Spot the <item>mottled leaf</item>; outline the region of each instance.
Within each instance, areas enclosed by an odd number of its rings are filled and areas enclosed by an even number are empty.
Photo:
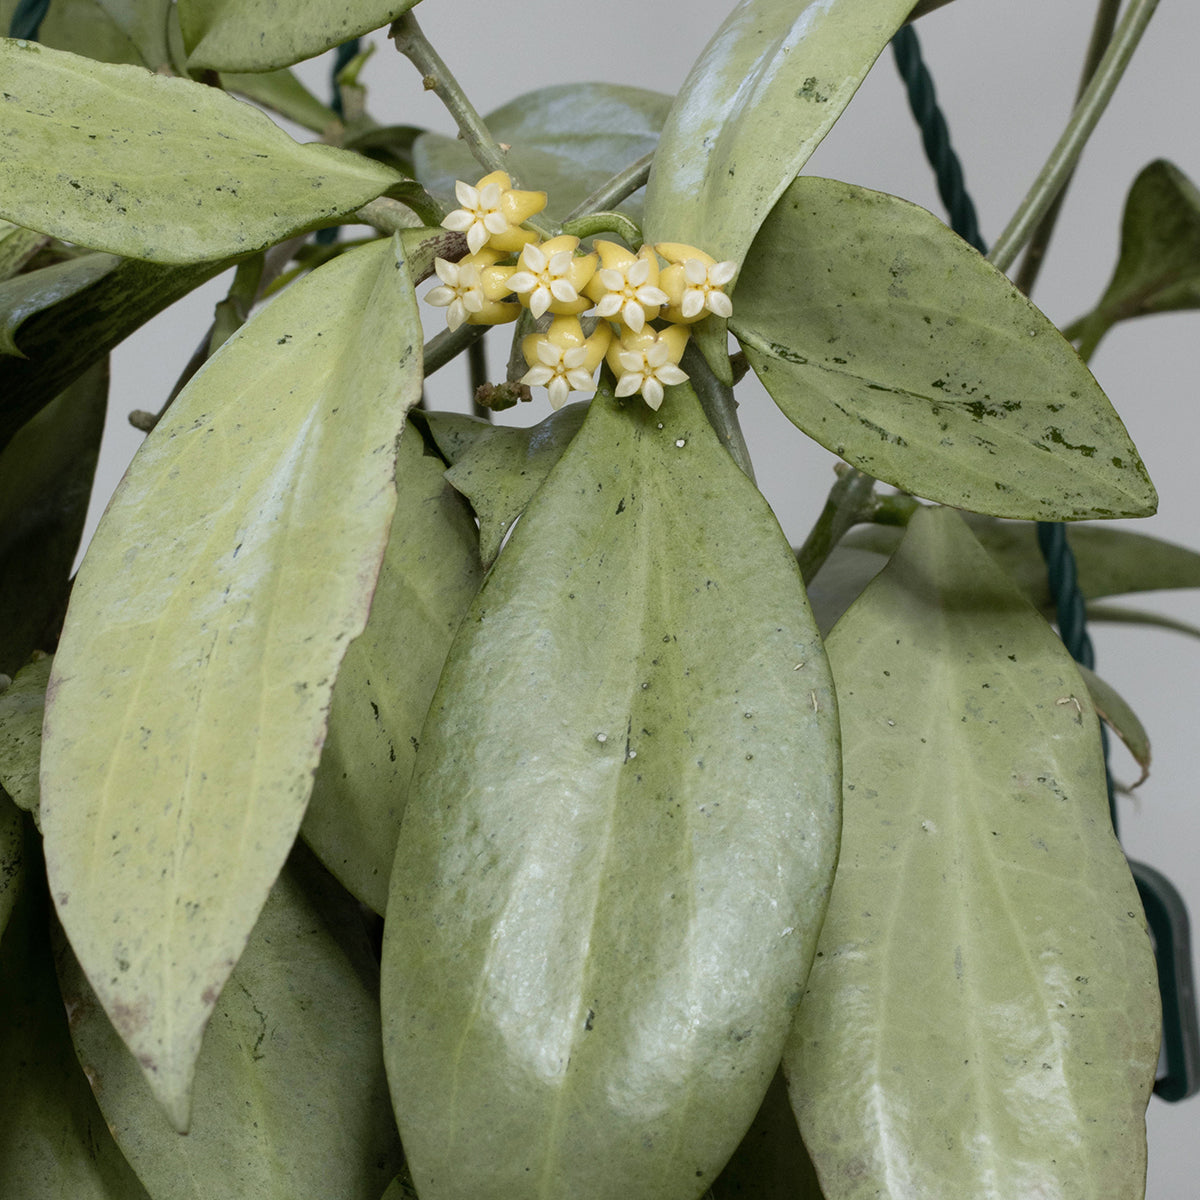
[[[0,454],[0,671],[13,674],[35,650],[52,651],[57,644],[69,593],[71,573],[86,518],[105,420],[109,379],[107,359],[94,365],[21,428]]]
[[[51,657],[45,656],[35,660],[17,672],[11,684],[0,696],[0,784],[19,808],[29,812],[40,829],[39,794],[39,771],[41,752],[41,740],[46,688],[52,663]]]
[[[211,67],[224,71],[258,72],[294,64],[383,26],[412,7],[416,0],[356,0],[332,5],[325,0],[292,0],[282,12],[275,0],[179,0],[178,13],[191,68]]]
[[[659,413],[599,391],[582,428],[533,500],[473,605],[453,645],[424,730],[391,882],[383,952],[384,1041],[391,1090],[414,1180],[424,1200],[589,1196],[592,1200],[693,1198],[703,1192],[749,1126],[772,1076],[822,915],[838,837],[838,744],[832,693],[796,566],[771,511],[712,432],[690,387],[670,388]]]
[[[894,196],[816,177],[796,179],[767,220],[746,262],[731,325],[757,375],[790,420],[827,448],[865,472],[914,494],[991,515],[1050,520],[1146,515],[1154,511],[1157,495],[1123,426],[1093,377],[1054,327],[1006,278],[930,213]]]
[[[358,905],[307,855],[296,854],[281,873],[264,906],[244,952],[216,1006],[197,1065],[192,1127],[180,1138],[156,1104],[135,1061],[112,1026],[65,941],[60,947],[58,967],[75,1045],[116,1141],[155,1200],[290,1200],[314,1196],[326,1200],[374,1200],[400,1166],[402,1155],[389,1105],[379,1037],[378,968],[365,934]]]
[[[382,915],[386,906],[389,877],[421,729],[452,638],[482,579],[477,530],[467,505],[446,481],[443,460],[426,452],[419,430],[411,429],[401,441],[396,470],[398,504],[366,627],[348,648],[334,688],[329,728],[301,833],[324,863],[358,899]]]
[[[1066,1200],[1141,1198],[1145,1180],[1145,1111],[1158,1059],[1159,1013],[1156,968],[1137,891],[1110,823],[1098,724],[1086,688],[1062,643],[949,509],[922,509],[914,516],[903,546],[827,639],[843,729],[845,806],[841,857],[817,956],[784,1058],[793,1105],[828,1200],[1054,1196]]]
[[[6,169],[0,176],[0,215],[19,224],[99,250],[166,263],[189,263],[249,253],[354,211],[400,180],[399,174],[369,159],[317,143],[297,144],[257,108],[192,80],[153,74],[137,67],[101,63],[32,43],[0,40],[0,68],[7,100],[0,110],[0,135],[6,147]]]
[[[646,240],[691,243],[719,259],[741,263],[762,222],[853,96],[863,78],[912,7],[911,0],[740,0],[693,66],[670,110],[645,195]]]
[[[420,396],[420,326],[413,289],[395,240],[379,240],[345,253],[290,288],[234,335],[190,382],[143,444],[107,510],[78,575],[48,691],[43,750],[41,812],[52,891],[67,935],[103,1005],[145,1071],[174,1125],[186,1127],[191,1078],[201,1034],[300,824],[323,740],[334,677],[349,641],[362,631],[393,515],[395,446],[407,410]]]
[[[559,222],[609,178],[655,149],[671,97],[645,89],[604,83],[571,83],[542,88],[518,97],[485,118],[488,128],[498,140],[511,147],[506,157],[510,172],[523,187],[548,192],[547,219]],[[454,183],[457,178],[472,184],[484,173],[462,140],[430,132],[419,137],[412,148],[416,178],[451,206],[455,206]],[[621,204],[622,210],[638,212],[640,195]]]
[[[56,981],[50,943],[50,908],[35,838],[27,836],[25,881],[0,944],[0,1077],[4,1082],[4,1116],[0,1123],[0,1167],[5,1195],[27,1200],[151,1200],[114,1143],[71,1045],[67,1017]],[[0,807],[9,802],[0,795]]]
[[[447,481],[470,500],[479,520],[479,552],[485,566],[490,566],[499,553],[504,539],[582,424],[588,408],[586,401],[564,406],[533,427],[519,428],[490,425],[458,459],[446,474]]]

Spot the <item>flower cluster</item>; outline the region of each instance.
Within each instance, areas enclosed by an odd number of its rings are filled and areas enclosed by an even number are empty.
[[[440,283],[425,296],[429,303],[446,308],[448,325],[453,330],[465,323],[490,325],[515,320],[525,307],[536,318],[549,317],[548,328],[523,338],[521,348],[529,369],[520,382],[547,388],[552,407],[559,409],[574,392],[592,392],[599,362],[606,361],[616,377],[616,396],[640,395],[653,410],[661,406],[665,385],[681,383],[688,377],[679,365],[693,323],[712,313],[727,319],[733,310],[725,289],[737,270],[734,262],[717,262],[698,248],[680,243],[645,244],[636,252],[613,241],[596,240],[591,251],[581,249],[579,238],[565,233],[543,242],[521,225],[545,207],[546,193],[513,189],[509,175],[497,170],[472,185],[456,182],[457,208],[444,219],[443,227],[466,235],[469,253],[457,263],[438,258],[434,265]],[[594,327],[586,334],[579,316],[590,313]]]

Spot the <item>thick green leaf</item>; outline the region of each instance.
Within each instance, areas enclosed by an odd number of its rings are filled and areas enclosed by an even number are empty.
[[[691,243],[720,260],[742,261],[762,222],[852,97],[863,78],[912,7],[912,0],[741,0],[693,66],[669,113],[647,188],[645,215],[646,240]]]
[[[102,520],[78,575],[48,691],[41,780],[41,814],[53,894],[67,935],[99,997],[176,1125],[185,1128],[192,1071],[204,1026],[300,825],[323,739],[334,678],[348,642],[362,631],[393,515],[395,446],[407,409],[419,398],[421,331],[412,284],[394,239],[371,242],[331,261],[282,294],[233,336],[193,379],[141,447]]]
[[[282,69],[263,73],[221,73],[221,86],[247,98],[316,133],[320,134],[337,125],[340,119],[334,111],[312,94],[290,70]]]
[[[446,473],[447,480],[470,500],[479,520],[479,551],[484,565],[489,567],[495,560],[507,535],[583,423],[588,407],[587,403],[579,402],[563,407],[532,427],[520,428],[490,425]]]
[[[0,282],[7,280],[18,273],[25,265],[49,240],[45,235],[21,227],[6,221],[0,221]],[[0,350],[6,353],[11,352],[3,343],[5,332],[4,328],[0,326]]]
[[[6,169],[0,176],[0,214],[18,224],[100,250],[165,263],[187,263],[245,254],[350,213],[400,180],[398,173],[369,159],[317,143],[298,145],[258,109],[195,81],[150,73],[137,67],[99,63],[32,43],[4,40],[0,42],[0,74],[6,86],[0,133],[6,148]]]
[[[401,441],[396,470],[398,504],[366,627],[348,648],[335,685],[328,731],[301,833],[324,863],[358,899],[383,915],[398,834],[421,729],[452,638],[482,579],[478,533],[467,505],[446,481],[443,460],[426,452],[420,432],[412,428]]]
[[[1080,590],[1089,599],[1146,591],[1179,588],[1200,588],[1200,554],[1193,549],[1131,530],[1091,524],[1071,524],[1065,532],[1075,558]],[[972,514],[963,514],[976,537],[1036,605],[1044,611],[1052,606],[1045,559],[1037,544],[1036,526],[1027,522],[1014,522]],[[902,527],[864,524],[848,533],[839,546],[891,556],[905,534]]]
[[[17,672],[11,684],[0,696],[0,784],[19,808],[29,812],[40,829],[39,794],[39,773],[45,694],[52,662],[48,655],[35,660]]]
[[[547,219],[559,222],[613,175],[654,150],[671,101],[670,97],[646,89],[602,83],[571,83],[543,88],[520,96],[484,118],[496,139],[511,147],[506,156],[510,172],[522,187],[548,192]],[[413,143],[413,160],[417,178],[432,192],[454,205],[454,182],[457,178],[473,184],[483,172],[462,140],[427,132]],[[635,198],[622,203],[623,210],[636,212],[640,206]]]
[[[1052,520],[1152,514],[1158,498],[1125,429],[1092,376],[1057,330],[1006,278],[930,213],[898,198],[849,184],[811,177],[795,180],[764,225],[745,264],[731,325],[757,375],[790,420],[827,448],[870,474],[920,496],[999,516]]]
[[[170,66],[172,59],[168,44],[168,30],[172,12],[171,0],[55,0],[49,6],[38,30],[38,41],[46,46],[82,55],[103,62],[132,64],[156,71]]]
[[[297,1200],[375,1200],[403,1162],[390,1107],[379,1039],[378,971],[356,903],[306,854],[293,856],[275,884],[211,1020],[198,1063],[192,1125],[187,1137],[179,1137],[156,1104],[137,1064],[113,1028],[66,944],[60,948],[58,968],[76,1050],[115,1138],[154,1200]]]
[[[70,577],[85,521],[104,427],[109,379],[107,361],[102,359],[20,429],[0,455],[0,671],[13,674],[35,650],[52,651],[57,644],[70,588]]]
[[[424,730],[391,882],[383,952],[384,1040],[392,1094],[413,1175],[423,1200],[588,1196],[592,1200],[682,1200],[702,1194],[745,1132],[770,1082],[821,920],[838,840],[838,741],[832,690],[795,563],[770,510],[715,436],[689,386],[670,388],[659,413],[600,391],[582,428],[533,501],[471,608],[453,645]]]
[[[35,838],[26,838],[26,880],[0,944],[0,1077],[3,1081],[4,1114],[0,1124],[0,1176],[6,1197],[33,1200],[150,1200],[110,1135],[70,1042],[67,1017],[55,978],[49,928],[50,910]]]
[[[0,787],[0,937],[2,937],[22,886],[24,873],[24,825],[20,809]],[[6,701],[9,692],[0,693],[0,706]]]
[[[1098,724],[1084,685],[1063,645],[949,509],[919,510],[901,549],[828,638],[844,736],[845,824],[836,880],[817,955],[784,1059],[793,1104],[828,1200],[1054,1196],[1057,1200],[1140,1199],[1146,1176],[1144,1114],[1158,1059],[1159,1013],[1155,963],[1135,885],[1110,825]]]
[[[1115,605],[1096,604],[1087,606],[1087,617],[1093,621],[1105,621],[1123,624],[1145,625],[1184,634],[1191,637],[1200,639],[1200,626],[1164,614]]]
[[[230,266],[232,259],[174,267],[97,253],[82,255],[0,284],[0,342],[11,344],[22,357],[0,354],[0,449],[7,445],[15,432],[137,328],[178,299]]]
[[[1151,758],[1151,748],[1148,733],[1132,708],[1114,688],[1089,668],[1079,665],[1079,670],[1087,685],[1091,699],[1099,717],[1109,726],[1129,751],[1141,769],[1141,776],[1129,787],[1137,787],[1148,777]]]
[[[477,442],[489,437],[494,427],[491,421],[477,417],[459,413],[438,411],[414,410],[412,418],[424,428],[446,462],[452,466]]]
[[[333,4],[325,0],[292,0],[282,11],[276,0],[180,0],[178,7],[180,25],[189,54],[188,68],[216,68],[223,71],[259,72],[294,64],[383,26],[412,7],[416,0],[357,0]]]
[[[1080,341],[1080,353],[1088,359],[1106,332],[1119,321],[1142,315],[1200,307],[1200,191],[1187,176],[1167,160],[1156,160],[1141,171],[1127,196],[1123,218],[1120,254],[1111,280],[1097,308],[1065,331],[1067,336]]]

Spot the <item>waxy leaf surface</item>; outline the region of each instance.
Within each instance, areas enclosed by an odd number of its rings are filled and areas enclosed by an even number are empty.
[[[94,60],[138,65],[153,71],[172,67],[169,36],[178,37],[170,0],[56,0],[48,6],[38,29],[37,39],[42,45],[82,55]]]
[[[427,452],[419,430],[411,427],[400,442],[396,471],[398,504],[366,627],[347,649],[334,690],[328,731],[301,832],[325,864],[357,898],[382,915],[386,907],[389,878],[421,729],[453,636],[482,579],[478,533],[467,504],[446,480],[442,458]]]
[[[647,188],[644,225],[647,240],[691,243],[720,260],[742,261],[762,222],[853,96],[863,78],[912,7],[910,0],[741,0],[694,65],[671,106]]]
[[[249,253],[353,211],[401,180],[397,172],[364,157],[319,144],[297,144],[257,108],[195,81],[155,74],[134,66],[106,64],[26,42],[0,39],[0,78],[4,78],[5,102],[0,111],[0,144],[4,147],[0,180],[0,215],[14,222],[91,248],[164,263],[189,263]]]
[[[180,24],[189,54],[188,68],[210,67],[225,71],[259,72],[300,62],[383,26],[412,7],[417,0],[354,0],[332,4],[325,0],[292,0],[282,10],[276,0],[180,0],[178,7]]]
[[[111,1025],[68,947],[60,947],[58,968],[75,1046],[118,1144],[155,1200],[296,1200],[299,1196],[332,1200],[376,1200],[403,1160],[390,1109],[379,1038],[378,971],[355,901],[305,852],[295,854],[275,883],[237,967],[217,1003],[198,1063],[192,1128],[181,1138],[155,1103],[138,1066]]]
[[[787,417],[817,441],[865,472],[919,496],[996,516],[1056,520],[1152,514],[1158,499],[1121,421],[1090,373],[1051,323],[1007,279],[931,214],[903,200],[853,185],[811,177],[795,180],[773,211],[750,252],[730,323],[756,373]]]
[[[293,286],[234,335],[195,377],[142,445],[105,515],[79,572],[48,691],[41,783],[42,820],[52,890],[66,933],[93,987],[176,1125],[185,1128],[192,1072],[203,1029],[300,825],[324,735],[334,678],[349,641],[363,630],[395,506],[394,452],[406,411],[419,397],[421,332],[412,286],[394,240],[381,240],[347,252]]]
[[[596,83],[572,83],[539,89],[519,97],[485,117],[488,128],[499,141],[511,147],[506,156],[510,173],[524,188],[547,191],[546,217],[559,222],[612,176],[654,150],[671,98],[642,88]],[[457,207],[453,183],[459,179],[472,184],[484,173],[462,140],[430,132],[418,138],[412,147],[416,177],[452,207]],[[620,209],[637,212],[640,196],[621,202]]]
[[[1156,968],[1136,888],[1110,824],[1098,725],[1086,688],[1061,642],[949,509],[917,512],[903,546],[827,639],[843,727],[845,812],[841,857],[816,959],[783,1060],[794,1108],[828,1200],[960,1200],[967,1196],[1141,1199],[1145,1178],[1144,1114],[1158,1059],[1159,1010]]]
[[[527,510],[471,608],[453,645],[424,730],[391,881],[383,955],[384,1041],[392,1095],[414,1180],[423,1200],[588,1196],[595,1200],[689,1200],[703,1192],[750,1124],[774,1072],[824,910],[838,840],[838,745],[833,693],[793,557],[769,509],[715,436],[689,386],[669,388],[660,412],[599,392],[582,428]]]

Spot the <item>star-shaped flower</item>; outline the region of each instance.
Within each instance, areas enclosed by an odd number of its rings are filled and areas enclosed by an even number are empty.
[[[710,312],[727,319],[732,313],[732,303],[723,290],[733,279],[737,268],[733,261],[716,262],[710,255],[690,245],[675,243],[662,243],[656,246],[657,252],[671,264],[661,274],[660,285],[669,298],[669,304],[663,315],[668,321],[689,324],[701,319]]]
[[[511,290],[505,281],[515,268],[495,266],[497,252],[485,250],[478,254],[465,257],[456,263],[440,258],[435,258],[434,269],[441,283],[426,293],[425,300],[432,305],[447,308],[447,324],[452,331],[464,324],[498,324],[516,319],[520,311],[519,304],[500,302]]]
[[[590,392],[594,390],[594,374],[612,338],[611,328],[604,322],[599,323],[591,336],[585,337],[579,320],[571,315],[554,318],[547,333],[529,335],[522,341],[522,352],[530,369],[519,381],[528,385],[547,387],[551,406],[556,410],[562,407],[573,391]]]
[[[530,244],[523,248],[514,274],[508,279],[508,286],[530,310],[534,317],[539,317],[548,311],[557,315],[575,315],[591,307],[591,301],[580,294],[595,272],[598,256],[594,253],[578,256],[574,253],[579,245],[579,238],[569,235],[560,235],[540,245]]]
[[[607,360],[617,379],[614,395],[619,398],[640,392],[650,408],[657,411],[664,397],[664,386],[683,383],[689,376],[677,365],[691,333],[684,325],[673,325],[661,331],[645,328],[637,333],[627,332],[608,349]]]
[[[652,248],[644,244],[637,255],[624,247],[610,241],[598,240],[594,243],[602,265],[586,288],[587,295],[597,303],[597,316],[618,320],[634,333],[640,331],[647,321],[658,316],[661,306],[668,303],[668,296],[659,286],[659,266],[657,258]]]
[[[486,246],[504,253],[515,252],[528,243],[536,240],[536,234],[518,227],[546,206],[546,193],[512,189],[510,175],[497,170],[482,178],[473,186],[461,181],[455,182],[455,194],[461,207],[450,212],[442,222],[443,227],[452,231],[466,233],[469,251],[475,255]]]

